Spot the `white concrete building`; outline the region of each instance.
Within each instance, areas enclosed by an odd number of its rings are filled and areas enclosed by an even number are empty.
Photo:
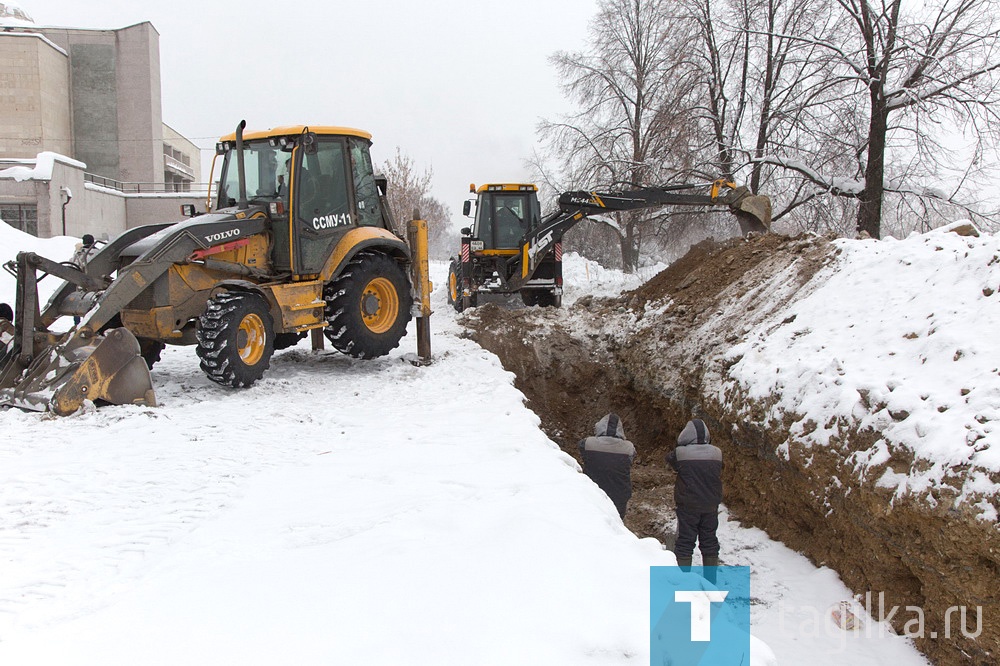
[[[117,29],[103,30],[37,26],[22,8],[0,1],[0,218],[13,226],[42,237],[65,233],[111,235],[133,226],[178,217],[179,204],[205,200],[199,147],[162,122],[160,93],[159,34],[149,22]]]

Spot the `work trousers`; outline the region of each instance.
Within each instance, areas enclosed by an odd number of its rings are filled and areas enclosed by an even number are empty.
[[[720,550],[720,546],[716,533],[718,526],[718,514],[717,510],[709,512],[697,512],[676,508],[678,531],[674,551],[677,558],[691,558],[697,541],[703,557],[718,557]]]

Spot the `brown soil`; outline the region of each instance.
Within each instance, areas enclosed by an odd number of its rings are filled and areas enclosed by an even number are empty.
[[[856,594],[885,592],[887,605],[918,606],[924,610],[927,636],[916,643],[936,665],[995,664],[1000,653],[1000,599],[995,588],[1000,570],[1000,540],[997,529],[942,501],[935,510],[919,498],[892,501],[890,493],[856,477],[843,461],[847,453],[871,446],[878,433],[854,431],[835,446],[822,450],[793,446],[787,459],[776,454],[777,445],[789,439],[788,424],[765,423],[765,407],[734,391],[720,402],[710,389],[729,370],[720,353],[741,339],[751,325],[769,315],[775,290],[793,299],[836,253],[830,242],[818,237],[792,238],[766,234],[748,241],[704,242],[640,288],[615,299],[584,298],[566,310],[508,309],[491,304],[468,312],[463,320],[479,344],[497,354],[542,420],[546,433],[566,451],[577,457],[576,442],[591,433],[594,422],[609,410],[619,413],[638,452],[633,475],[634,494],[625,523],[639,536],[652,536],[672,546],[672,535],[664,533],[663,510],[672,508],[672,475],[663,461],[682,425],[693,415],[705,419],[726,456],[726,502],[732,514],[744,524],[756,526],[820,564],[836,570]],[[974,625],[975,605],[983,606],[982,635],[973,640],[956,631],[957,612],[952,620],[951,638],[943,638],[946,608],[967,605]],[[898,452],[889,465],[912,464],[905,452]],[[896,631],[914,615],[903,615]]]

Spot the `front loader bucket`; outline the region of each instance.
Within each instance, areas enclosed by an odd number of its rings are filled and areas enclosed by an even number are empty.
[[[7,386],[10,367],[1,368],[0,375],[4,385],[0,386],[0,405],[8,405],[35,411],[50,410],[59,415],[69,415],[78,410],[85,400],[98,401],[114,404],[138,404],[150,406],[156,405],[150,374],[146,363],[141,356],[139,343],[132,333],[124,328],[113,328],[100,335],[87,339],[73,332],[68,333],[62,342],[39,353],[30,366]],[[6,365],[17,363],[16,359],[4,359]]]

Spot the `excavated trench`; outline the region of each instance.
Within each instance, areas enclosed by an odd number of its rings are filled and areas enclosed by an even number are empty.
[[[761,286],[780,272],[785,291],[802,287],[836,252],[828,241],[814,237],[793,239],[770,235],[746,241],[704,242],[645,285],[616,299],[583,298],[565,310],[509,309],[492,303],[468,312],[462,319],[474,340],[500,357],[552,439],[578,460],[577,441],[591,434],[594,421],[611,410],[620,414],[638,453],[633,472],[634,493],[625,524],[640,537],[655,537],[670,547],[674,536],[665,530],[663,514],[672,508],[673,475],[663,461],[683,424],[694,415],[705,419],[726,456],[725,497],[731,515],[746,525],[758,527],[821,565],[833,568],[857,595],[885,593],[885,607],[921,607],[925,619],[924,636],[915,643],[934,663],[946,666],[999,663],[1000,653],[1000,611],[996,586],[1000,576],[1000,540],[996,528],[959,509],[933,508],[918,499],[892,501],[891,492],[858,478],[844,460],[850,452],[869,447],[879,436],[872,432],[852,432],[840,446],[824,450],[791,447],[788,457],[777,455],[778,445],[791,438],[788,429],[761,426],[766,406],[732,390],[720,401],[715,380],[728,369],[718,353],[741,339],[749,321],[761,319],[773,298],[765,299]],[[970,639],[957,630],[958,613],[950,619],[950,637],[944,638],[947,608],[970,606],[968,634],[975,633],[975,606],[983,606],[981,635]],[[896,632],[914,634],[913,614],[901,613],[892,620]],[[887,464],[909,466],[914,460],[899,450]],[[740,299],[742,311],[729,315],[722,304]]]

